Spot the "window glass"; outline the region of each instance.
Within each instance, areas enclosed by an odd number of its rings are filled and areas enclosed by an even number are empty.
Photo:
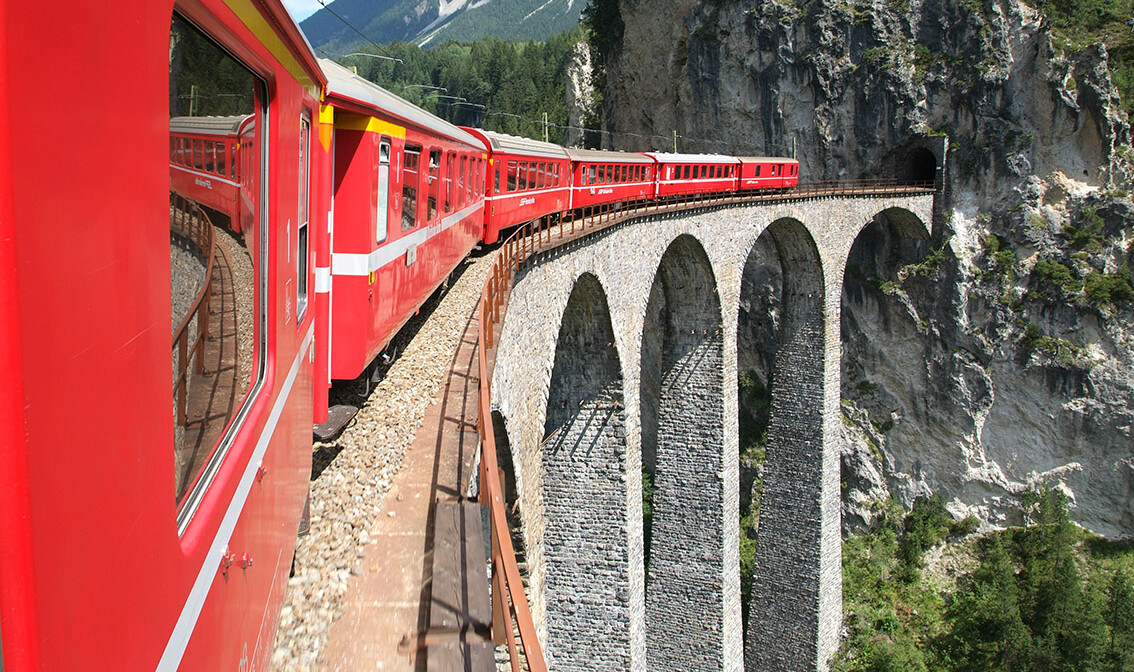
[[[441,183],[440,174],[440,164],[442,157],[441,149],[431,149],[429,153],[428,174],[427,220],[432,221],[437,217],[438,211],[438,203],[440,196]]]
[[[494,179],[493,194],[500,194],[501,181],[500,166],[498,163],[495,166],[494,175]]]
[[[252,400],[264,381],[266,310],[263,295],[268,269],[269,231],[262,221],[264,148],[261,142],[268,119],[264,106],[266,86],[223,48],[181,16],[174,14],[170,28],[170,52],[161,54],[169,70],[169,120],[171,131],[195,124],[207,128],[211,120],[215,127],[207,131],[227,140],[179,142],[172,164],[185,163],[199,169],[222,170],[229,161],[216,161],[226,144],[240,142],[238,186],[216,185],[206,193],[199,180],[179,168],[170,167],[170,235],[172,367],[171,417],[174,423],[174,472],[171,481],[180,534],[184,531],[234,441]],[[219,189],[232,189],[223,195],[233,204],[228,211],[202,209]]]
[[[444,213],[451,213],[454,203],[454,175],[457,164],[457,160],[454,152],[448,153],[445,167],[444,190]]]
[[[382,136],[379,143],[377,174],[377,199],[375,213],[375,237],[377,244],[385,241],[388,235],[389,200],[391,149],[391,139]]]
[[[513,192],[517,190],[519,169],[518,162],[514,160],[510,160],[508,163],[507,184],[507,192]]]
[[[310,159],[310,120],[306,117],[302,117],[300,122],[298,207],[297,264],[296,304],[297,324],[301,322],[306,312],[308,297],[308,224]]]
[[[219,142],[216,146],[216,172],[222,176],[230,178],[229,169],[228,153],[230,145],[228,142]]]
[[[589,184],[597,184],[596,177],[596,166],[592,164],[588,167],[589,173],[589,177],[586,183]]]
[[[418,188],[421,177],[419,168],[422,150],[420,146],[406,144],[403,155],[402,182],[402,201],[401,230],[404,232],[413,228],[416,223],[418,207]]]

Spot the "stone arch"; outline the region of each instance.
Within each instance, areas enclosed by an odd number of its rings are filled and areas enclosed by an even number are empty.
[[[724,650],[729,629],[739,632],[739,623],[727,624],[725,611],[724,490],[728,466],[724,449],[722,316],[715,275],[701,242],[685,234],[672,241],[661,259],[648,296],[641,346],[640,403],[643,471],[652,478],[654,488],[646,586],[646,668],[654,670],[722,669],[730,652]]]
[[[826,443],[826,361],[828,354],[824,276],[818,246],[806,227],[794,218],[774,221],[761,235],[771,242],[757,240],[745,265],[757,262],[753,257],[774,248],[781,281],[771,360],[770,408],[759,525],[756,545],[749,622],[745,642],[745,668],[749,670],[825,670],[825,659],[833,650],[824,633],[833,628],[821,621],[831,599],[829,591],[839,592],[838,580],[830,581],[830,564],[837,570],[838,557],[832,558],[827,518],[838,515],[838,482],[831,483],[834,466]]]
[[[873,524],[875,515],[868,501],[890,490],[879,456],[886,451],[895,428],[899,435],[903,432],[901,418],[925,416],[928,396],[915,390],[925,390],[932,365],[926,354],[926,327],[940,299],[938,281],[930,277],[949,254],[947,245],[930,255],[935,244],[924,221],[906,209],[890,208],[877,213],[857,234],[847,254],[839,311],[843,354],[840,365],[840,398],[851,402],[847,412],[854,425],[842,462],[842,479],[847,485],[844,525],[851,528]],[[901,463],[901,455],[891,455]]]
[[[584,274],[576,280],[560,324],[550,385],[541,454],[545,471],[543,491],[546,525],[544,537],[547,571],[545,585],[548,665],[558,670],[623,670],[629,668],[630,630],[628,602],[629,580],[627,528],[625,418],[622,369],[615,342],[606,294],[595,275]]]

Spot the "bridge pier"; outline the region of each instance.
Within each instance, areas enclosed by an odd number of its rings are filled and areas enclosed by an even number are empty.
[[[815,242],[799,221],[777,220],[763,233],[773,238],[783,274],[779,324],[772,377],[770,425],[768,431],[750,618],[745,647],[745,669],[772,672],[822,669],[837,643],[841,584],[838,536],[839,492],[837,435],[830,435],[832,410],[826,402],[834,395],[833,417],[838,417],[840,343],[837,300],[834,315],[829,314],[823,272]],[[834,601],[836,610],[822,608]],[[829,528],[834,523],[834,544]]]

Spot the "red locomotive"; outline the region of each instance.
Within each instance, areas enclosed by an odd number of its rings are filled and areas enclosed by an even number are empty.
[[[0,653],[4,670],[266,669],[310,474],[310,423],[324,415],[329,381],[359,376],[408,318],[477,243],[495,241],[502,229],[572,209],[692,194],[790,188],[799,178],[794,160],[567,150],[551,145],[448,124],[328,61],[319,62],[278,0],[162,0],[138,5],[77,3],[46,21],[35,2],[0,6],[0,69],[0,372]],[[31,133],[44,125],[42,102],[63,92],[84,105],[84,133]],[[118,81],[130,86],[130,114],[124,113]]]
[[[780,190],[797,186],[799,165],[797,160],[775,157],[737,157],[740,163],[739,182],[736,190],[743,192],[755,190]]]

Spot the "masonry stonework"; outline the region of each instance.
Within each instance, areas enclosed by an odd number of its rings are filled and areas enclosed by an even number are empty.
[[[601,656],[584,662],[610,669],[824,670],[838,643],[841,620],[841,557],[839,506],[840,297],[846,259],[858,233],[876,216],[923,223],[932,222],[932,196],[833,197],[656,215],[625,223],[533,258],[518,274],[499,341],[493,383],[493,406],[505,418],[512,449],[530,577],[533,614],[552,669],[576,669],[583,656]],[[759,237],[766,233],[773,238],[783,272],[783,311],[774,366],[781,391],[774,391],[752,610],[746,638],[740,621],[736,333],[743,269]],[[609,319],[611,355],[602,355],[568,379],[593,392],[578,395],[574,417],[608,418],[601,427],[560,417],[559,357],[594,360],[570,330],[598,334],[604,331],[563,326],[581,319],[601,322],[604,310]],[[642,469],[644,456],[660,474],[671,473],[670,495],[655,494],[655,524],[649,581],[643,572]],[[562,440],[596,447],[564,461],[549,454],[544,438],[557,426],[568,428]],[[561,619],[573,593],[579,606],[569,618],[608,621],[585,625]],[[666,639],[667,623],[682,624],[680,638]],[[601,632],[612,641],[609,649],[587,642]],[[649,298],[661,283],[665,307]],[[596,483],[617,485],[614,490],[591,493]],[[568,309],[568,301],[593,302],[592,307]],[[586,296],[571,297],[582,277]],[[607,370],[613,361],[622,371],[612,378]],[[662,594],[667,621],[658,621]],[[679,344],[676,329],[692,332]],[[577,582],[605,583],[592,590]],[[682,300],[697,308],[676,310]]]

